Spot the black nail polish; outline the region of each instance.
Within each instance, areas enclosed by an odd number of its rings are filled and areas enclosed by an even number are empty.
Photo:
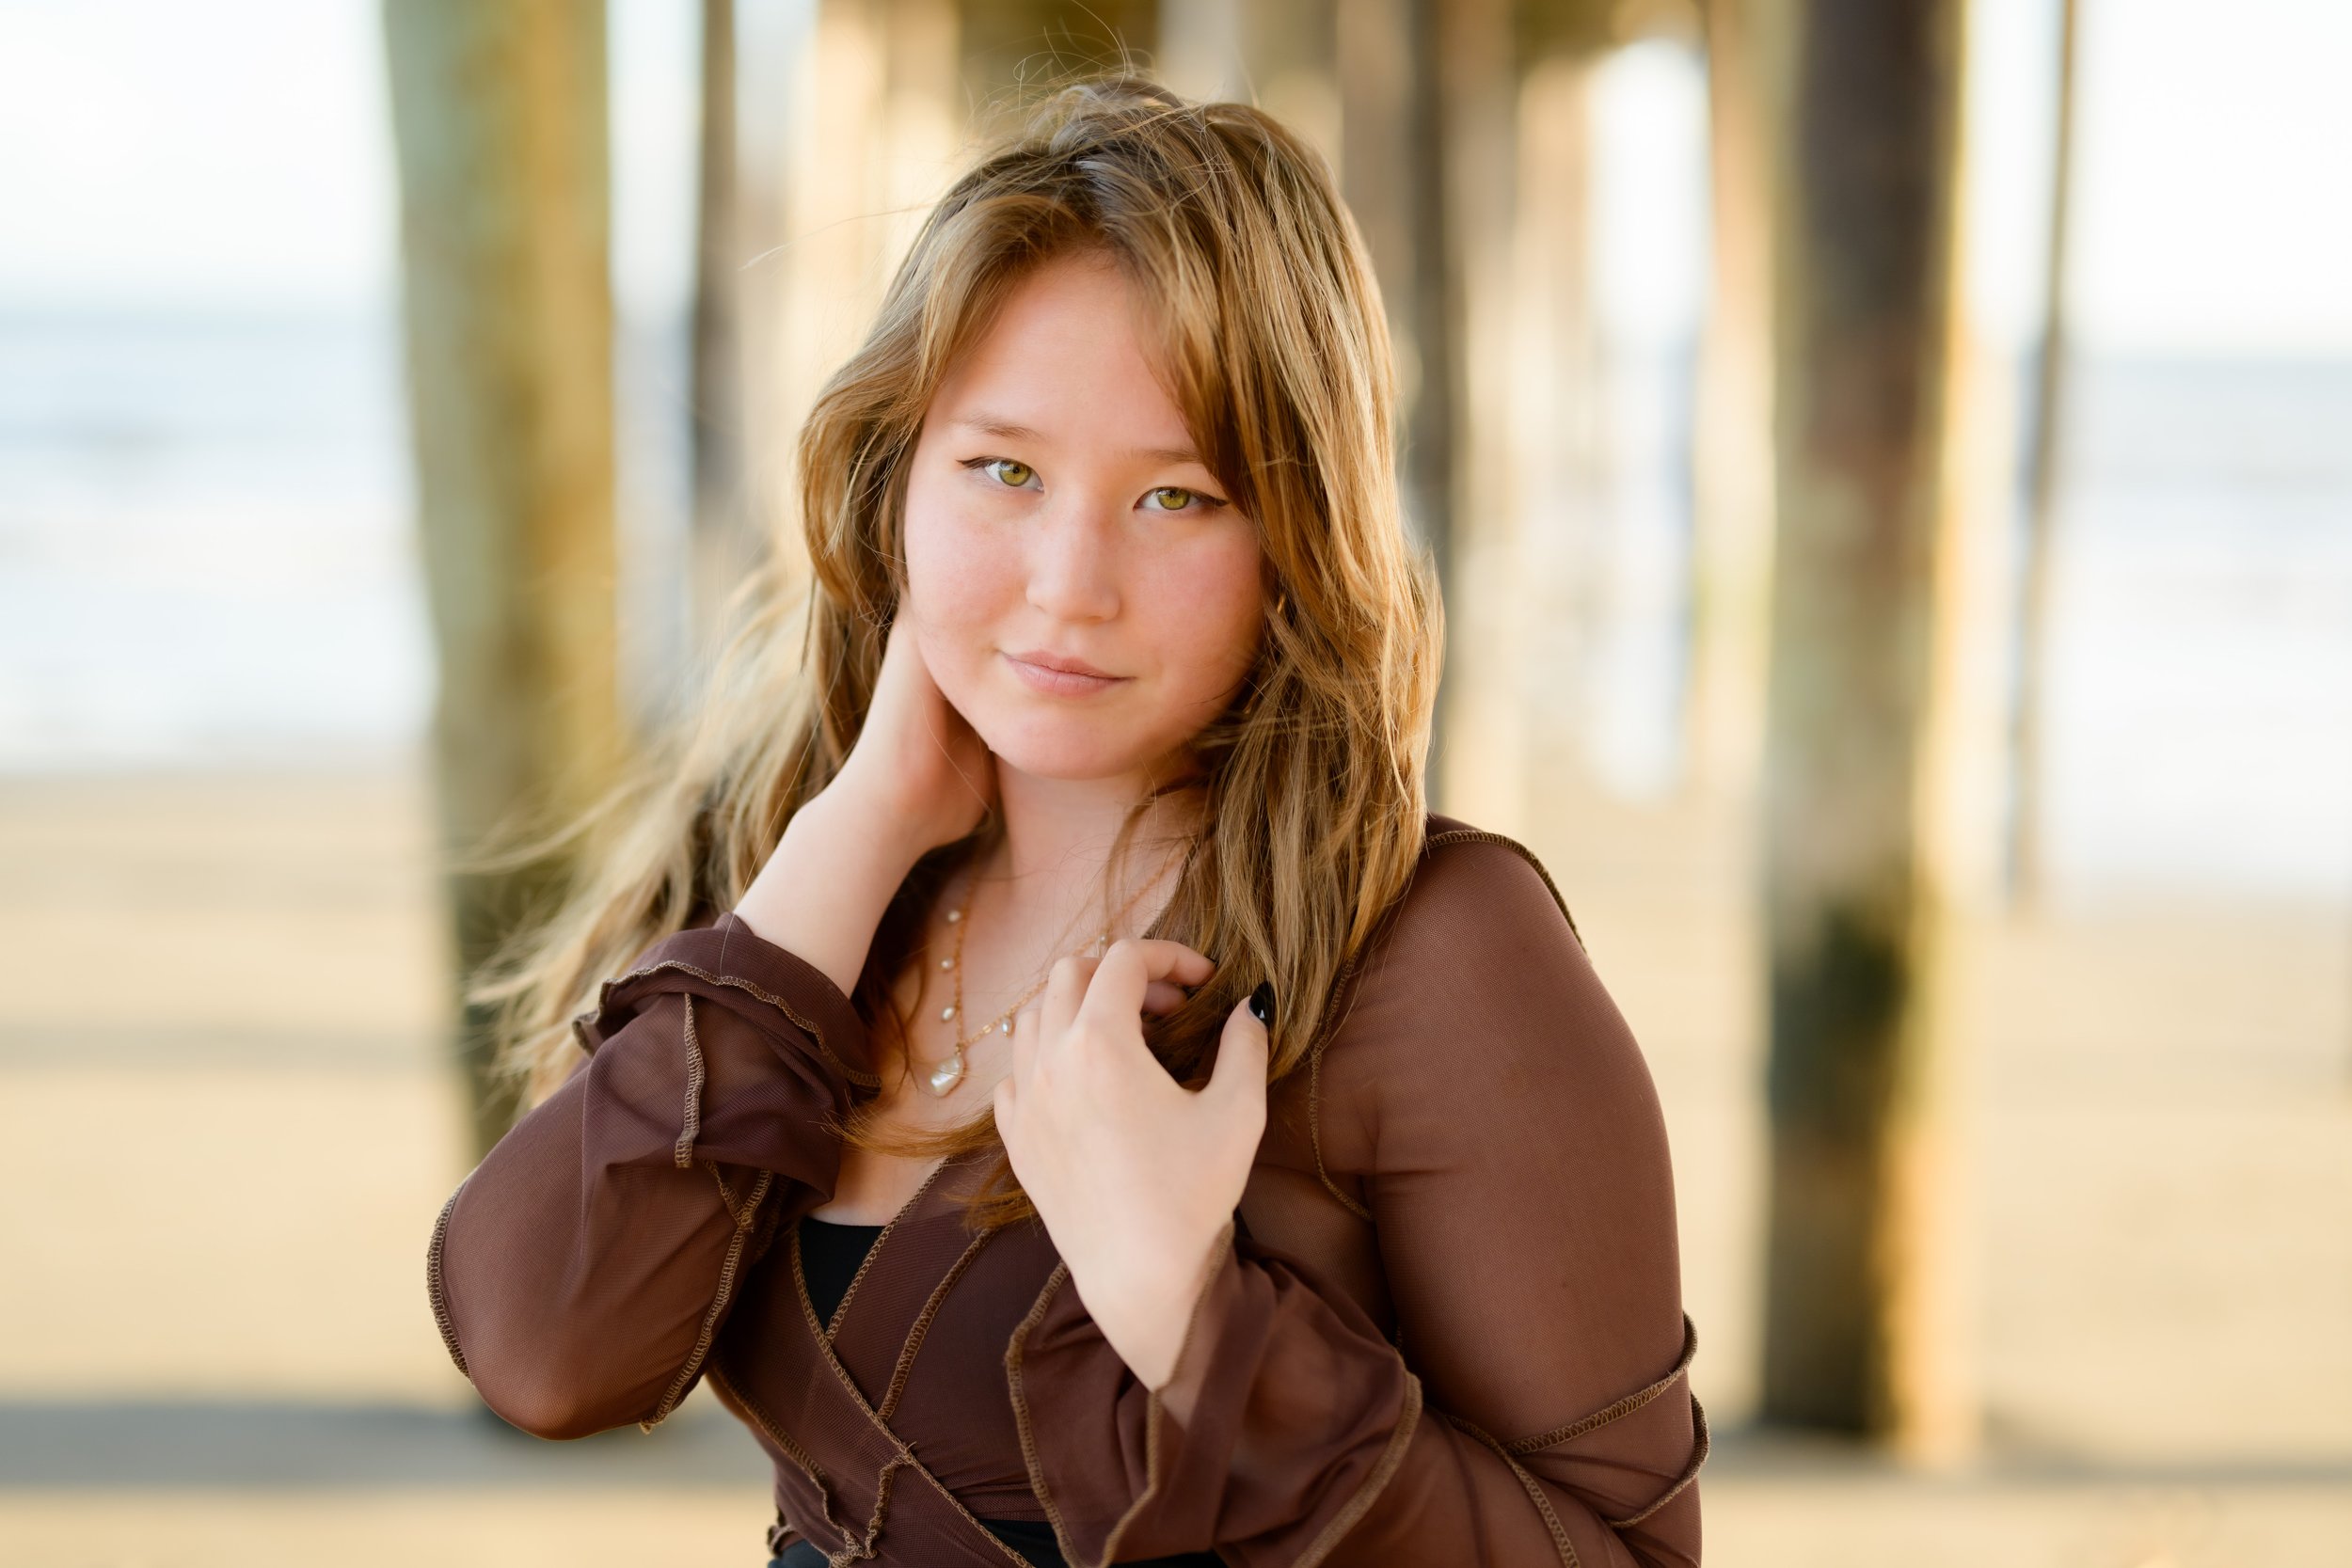
[[[1261,982],[1248,998],[1250,1011],[1263,1024],[1270,1028],[1274,1015],[1274,990],[1271,980]]]

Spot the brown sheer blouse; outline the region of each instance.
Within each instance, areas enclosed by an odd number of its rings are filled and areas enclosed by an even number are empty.
[[[1517,842],[1434,815],[1415,879],[1342,984],[1311,1063],[1272,1087],[1265,1137],[1243,1199],[1193,1309],[1174,1375],[1194,1396],[1183,1424],[1123,1365],[1090,1320],[1040,1223],[971,1233],[951,1197],[981,1174],[975,1159],[945,1163],[882,1234],[827,1322],[809,1306],[796,1221],[831,1196],[840,1148],[821,1121],[878,1087],[861,1019],[836,985],[727,912],[650,946],[576,1023],[586,1065],[512,1130],[450,1198],[428,1251],[429,1295],[451,1354],[496,1413],[526,1431],[556,1438],[664,1419],[698,1379],[752,1429],[776,1467],[771,1552],[806,1539],[838,1563],[1003,1566],[1025,1560],[980,1519],[1046,1522],[1073,1565],[1210,1552],[1230,1564],[1696,1565],[1707,1426],[1688,1380],[1695,1332],[1683,1309],[1666,1132],[1649,1072],[1545,871]]]

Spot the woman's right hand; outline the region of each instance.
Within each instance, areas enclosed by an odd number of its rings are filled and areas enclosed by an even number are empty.
[[[970,833],[995,799],[993,757],[978,736],[945,698],[921,658],[911,626],[901,616],[890,628],[875,693],[862,730],[838,775],[790,819],[776,847],[734,910],[765,941],[788,949],[823,972],[847,994],[855,988],[881,917],[909,870],[925,851]]]
[[[914,626],[902,610],[890,626],[875,690],[860,733],[843,768],[824,794],[853,798],[866,820],[888,823],[910,836],[904,846],[910,859],[971,833],[994,801],[996,782],[993,753],[965,719],[945,697],[921,656]]]

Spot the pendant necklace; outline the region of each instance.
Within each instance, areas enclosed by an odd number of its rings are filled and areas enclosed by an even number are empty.
[[[930,1069],[926,1080],[932,1093],[943,1097],[951,1093],[966,1075],[964,1048],[999,1030],[1009,1032],[1017,1010],[1049,983],[1052,972],[1033,984],[995,1017],[969,1035],[960,1034],[964,1014],[962,1003],[962,958],[966,918],[978,880],[976,875],[968,880],[963,904],[946,911],[944,918],[956,930],[952,954],[938,960],[938,967],[953,975],[953,1000],[940,1011],[940,1020],[952,1024],[960,1031],[949,1054]],[[1088,945],[1099,950],[1109,941],[1113,927],[1125,916],[1158,879],[1156,876],[1147,880]],[[1074,949],[1072,957],[1086,950]]]

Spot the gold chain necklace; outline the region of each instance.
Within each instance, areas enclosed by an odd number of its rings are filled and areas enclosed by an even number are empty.
[[[975,1032],[958,1037],[948,1055],[932,1068],[926,1080],[933,1094],[943,1097],[952,1092],[967,1073],[963,1050],[990,1034],[1009,1029],[1018,1009],[1050,982],[1050,965],[1046,975],[1031,985],[1007,1007]],[[978,881],[977,874],[969,879],[962,904],[946,911],[944,918],[955,930],[953,953],[938,960],[938,967],[953,974],[953,998],[939,1015],[941,1021],[959,1026],[965,1015],[962,1001],[962,958],[967,914]],[[1147,880],[1087,946],[1100,947],[1109,941],[1112,929],[1159,879],[1157,875]],[[1086,951],[1083,947],[1073,950],[1073,955]]]

